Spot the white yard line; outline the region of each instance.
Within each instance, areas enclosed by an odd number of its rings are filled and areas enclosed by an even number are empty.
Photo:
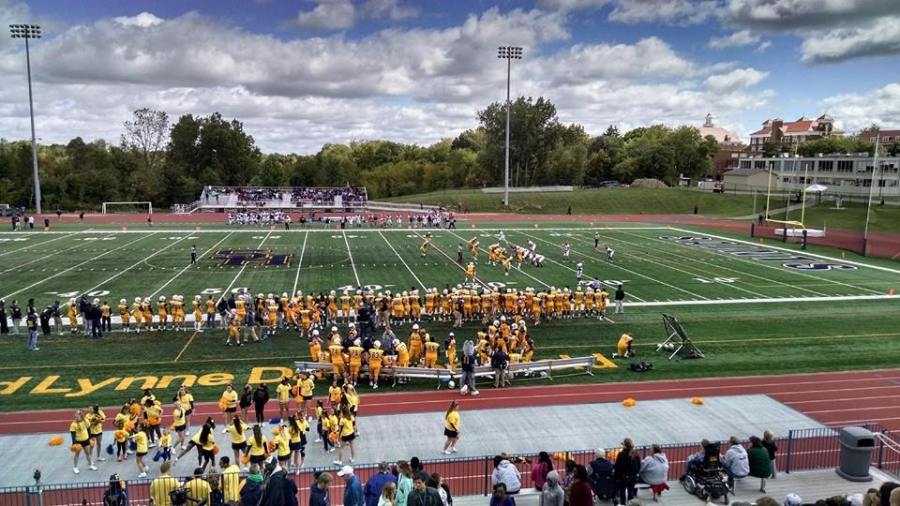
[[[805,251],[798,251],[766,244],[764,247],[768,249],[773,249],[799,255],[807,256],[824,259],[838,263],[844,263],[852,265],[861,266],[892,273],[900,274],[900,270],[896,270],[883,267],[828,257],[823,255],[812,254]],[[880,293],[876,290],[867,288],[825,278],[821,278],[805,273],[792,270],[788,270],[764,264],[760,260],[759,264],[782,271],[820,281],[825,280],[832,283],[864,291],[875,293]],[[672,228],[672,230],[690,234],[703,235],[721,240],[728,241],[758,247],[760,246],[751,242],[705,233],[676,228]],[[734,256],[727,255],[718,251],[705,248],[705,249],[730,258]],[[747,261],[756,261],[747,259]]]
[[[800,297],[782,297],[759,299],[728,299],[706,300],[659,301],[647,302],[625,303],[625,307],[648,307],[671,306],[692,306],[715,305],[752,304],[782,303],[799,302],[837,302],[871,300],[889,300],[900,301],[900,296],[880,295],[853,295],[851,296]]]
[[[187,270],[191,267],[192,263],[188,263],[186,266],[172,277],[164,284],[151,294],[149,297],[151,300],[166,287],[183,274]],[[198,257],[202,259],[205,257],[212,251],[220,244],[230,237],[232,234],[231,232],[224,237],[209,248]]]
[[[36,258],[22,264],[12,267],[6,269],[0,272],[0,274],[11,272],[36,262],[38,262],[59,254],[78,248],[80,248],[90,245],[86,243],[81,243],[71,247],[52,253]]]
[[[299,279],[300,272],[305,252],[307,241],[309,234],[308,230],[304,236],[304,238],[300,256],[298,263],[294,281],[292,290],[289,295],[293,297],[297,290]]]
[[[549,257],[545,257],[546,260],[548,260],[573,272],[578,272],[575,270],[568,266]],[[632,293],[629,293],[629,296],[639,301],[643,301],[645,300],[637,296]],[[602,280],[595,278],[591,276],[585,276],[589,279],[602,282]],[[526,233],[521,235],[527,235]]]
[[[453,265],[458,267],[465,273],[466,267],[453,260],[449,255],[436,245],[437,244],[432,243],[432,248],[437,251],[449,261]],[[480,279],[476,274],[474,280],[479,283],[483,287],[490,290],[494,290],[492,287]],[[422,238],[414,228],[411,233],[415,234],[418,238]]]
[[[360,279],[358,275],[354,260],[353,259],[352,253],[346,234],[345,230],[342,230],[342,235],[344,239],[349,257],[354,276],[356,281],[356,286],[361,287]]]
[[[793,288],[819,296],[828,296],[827,294],[806,288],[786,283],[773,279],[720,265],[716,265],[717,268],[742,275],[751,277],[777,284],[772,286],[761,286],[765,288],[770,288],[778,285]],[[701,260],[693,258],[689,256],[682,255],[659,248],[653,248],[659,251],[693,262],[701,262]],[[666,244],[671,244],[666,241],[653,237],[642,236],[628,232],[623,232],[634,237],[644,239],[651,239]],[[754,263],[755,261],[738,257],[737,260],[744,260],[749,262],[753,265],[758,265],[762,267],[768,267],[783,272],[780,268]],[[681,244],[676,244],[677,247],[693,250],[689,247]],[[827,284],[806,285],[809,286],[831,286]],[[722,256],[719,252],[713,250],[713,253]]]
[[[61,236],[47,241],[43,241],[36,244],[32,243],[17,249],[1,253],[0,252],[0,257],[20,251],[33,248],[42,246],[51,242],[63,239],[72,234],[72,232],[65,232]],[[10,234],[21,235],[21,233],[15,232],[5,232],[6,234]]]
[[[4,296],[3,298],[8,298],[37,286],[88,263],[96,260],[135,243],[140,241],[153,234],[151,233],[144,232],[146,235],[135,240],[124,244],[113,249],[107,251],[97,256],[79,263],[52,275],[46,277],[34,283],[9,294]]]
[[[97,285],[81,293],[85,294],[95,290],[101,287],[107,283],[119,277],[132,269],[163,252],[173,247],[188,238],[190,234],[187,234],[176,240],[164,247],[156,251],[113,275]]]
[[[710,276],[710,274],[705,272],[688,271],[658,261],[652,260],[647,257],[641,257],[642,260],[664,268],[673,270],[687,275],[693,277],[697,277]],[[714,281],[715,284],[727,287],[747,293],[748,293],[757,297],[766,298],[769,296],[764,294],[738,286],[734,283],[729,283]],[[609,240],[618,241],[624,244],[636,247],[640,247],[640,245],[607,235],[605,238]],[[658,251],[664,251],[656,248],[649,248]]]
[[[524,271],[518,270],[519,273],[524,275],[530,278],[543,286],[547,288],[551,288],[552,286],[541,280],[531,275]],[[461,240],[466,241],[463,237],[459,235],[454,232],[450,232],[454,235]],[[487,254],[489,252],[483,248],[479,246],[479,250]]]
[[[415,273],[400,255],[390,242],[389,242],[381,231],[379,231],[379,234],[382,238],[385,241],[401,262],[406,268],[416,281],[423,290],[427,289],[426,287]]]
[[[709,300],[708,298],[690,291],[670,284],[665,282],[629,269],[614,263],[609,263],[609,266],[617,268],[636,276],[638,276],[651,281],[688,294],[694,297],[704,300]],[[523,232],[523,234],[533,238],[552,245],[555,246],[552,242]],[[581,255],[587,258],[593,259],[592,256],[572,250],[576,254]]]
[[[233,279],[226,289],[225,289],[217,300],[217,303],[223,299],[230,291],[235,284],[238,279],[245,270],[248,263],[245,263],[238,272]],[[261,249],[264,243],[272,233],[271,229],[263,238],[260,242],[256,249]]]

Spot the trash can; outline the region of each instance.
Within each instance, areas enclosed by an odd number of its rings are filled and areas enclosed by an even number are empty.
[[[840,453],[839,467],[836,471],[838,475],[847,480],[857,482],[865,482],[872,481],[872,477],[869,473],[871,455],[875,445],[875,435],[870,431],[861,427],[852,426],[843,428],[839,433]]]

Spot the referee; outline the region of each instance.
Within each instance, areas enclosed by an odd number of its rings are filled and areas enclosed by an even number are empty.
[[[191,253],[191,265],[192,265],[196,264],[197,256],[197,254],[196,245],[192,245],[191,248],[190,255]]]

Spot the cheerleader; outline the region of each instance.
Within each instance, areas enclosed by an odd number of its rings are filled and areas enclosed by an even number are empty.
[[[240,456],[247,452],[247,439],[246,435],[249,427],[242,419],[240,416],[234,416],[227,428],[231,438],[231,445],[233,453],[234,462],[240,462]]]
[[[145,478],[147,475],[146,470],[146,466],[143,461],[143,457],[148,453],[149,448],[147,435],[142,421],[138,420],[135,424],[134,429],[135,432],[128,438],[135,442],[135,454],[136,458],[135,462],[139,472],[138,478]]]
[[[197,448],[198,458],[198,463],[205,472],[206,465],[213,461],[215,445],[214,434],[215,424],[212,417],[208,417],[201,430],[194,435],[188,443],[187,448],[181,451],[177,457],[176,461],[180,459],[194,448]]]
[[[89,424],[89,429],[90,437],[93,441],[96,449],[96,455],[95,460],[102,462],[106,460],[102,455],[102,447],[103,425],[106,419],[105,413],[100,409],[98,405],[94,405],[91,412],[85,417]]]
[[[252,435],[247,442],[248,444],[248,448],[247,452],[249,455],[251,464],[258,464],[260,467],[267,457],[266,455],[268,451],[268,442],[266,438],[262,433],[262,430],[259,424],[253,426]]]
[[[290,379],[286,376],[282,378],[281,382],[276,389],[276,394],[279,405],[279,418],[283,420],[287,419],[289,412],[290,397],[291,393]]]
[[[287,426],[282,423],[276,431],[273,441],[275,451],[278,463],[286,472],[289,472],[289,467],[288,465],[291,458],[290,439]]]
[[[176,433],[178,438],[177,442],[179,449],[184,450],[185,448],[185,434],[187,423],[187,418],[186,411],[183,407],[180,401],[176,400],[172,411],[173,421],[172,425]]]
[[[313,419],[309,414],[309,403],[312,402],[315,383],[311,375],[307,372],[301,372],[298,380],[296,384],[298,391],[298,406],[297,411],[299,416],[302,418]]]
[[[233,388],[233,384],[228,384],[220,399],[220,404],[223,414],[223,426],[225,426],[222,432],[227,434],[227,425],[231,417],[233,417],[237,410],[238,396],[237,392]]]
[[[339,429],[336,403],[331,408],[326,416],[323,418],[324,448],[327,453],[335,452],[339,439]]]
[[[291,464],[296,470],[298,476],[305,457],[305,449],[307,442],[306,434],[309,430],[309,424],[302,416],[291,416],[288,421],[288,425],[287,429],[289,437],[289,445],[291,453]]]
[[[149,441],[151,447],[155,446],[155,441],[161,437],[161,433],[162,409],[160,405],[157,401],[147,398],[144,405],[144,417],[146,422],[145,425]]]
[[[340,438],[340,445],[338,451],[338,459],[333,462],[337,465],[343,465],[344,450],[349,448],[349,462],[352,464],[355,458],[355,445],[354,441],[356,438],[356,425],[354,416],[351,411],[349,405],[344,405],[341,411],[338,420],[338,430]]]
[[[76,475],[80,472],[78,466],[80,454],[84,453],[90,470],[97,470],[97,467],[93,464],[90,445],[91,441],[89,433],[89,424],[85,419],[81,410],[76,410],[74,418],[69,428],[72,444],[72,449],[74,453],[73,464],[73,471]]]
[[[185,425],[184,434],[186,436],[190,435],[191,417],[194,406],[194,398],[186,386],[182,385],[176,394],[175,398],[180,404],[184,412]]]
[[[447,437],[443,447],[443,453],[447,455],[457,452],[455,445],[458,441],[460,433],[460,418],[457,401],[453,400],[445,414],[444,425],[445,425],[444,434]]]

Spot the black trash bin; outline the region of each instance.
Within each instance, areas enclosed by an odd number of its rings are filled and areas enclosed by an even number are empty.
[[[872,452],[875,446],[875,435],[866,428],[852,426],[843,428],[839,433],[840,453],[839,467],[836,471],[838,475],[847,480],[857,482],[867,482],[873,479],[869,472]]]

